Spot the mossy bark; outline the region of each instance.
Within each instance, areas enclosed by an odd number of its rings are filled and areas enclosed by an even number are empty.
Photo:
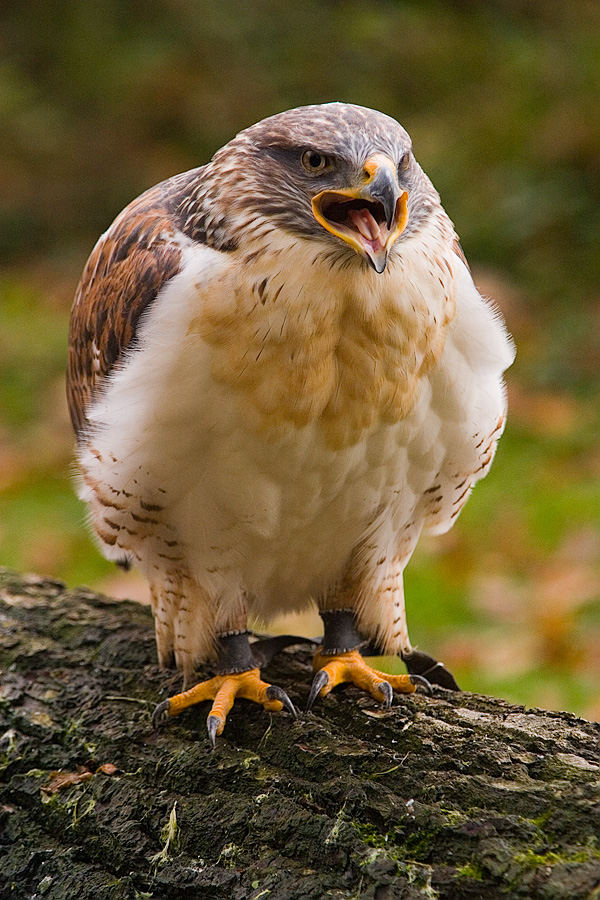
[[[2,671],[0,717],[0,897],[15,898],[225,898],[367,898],[600,897],[600,775],[599,726],[567,714],[524,709],[493,698],[437,691],[435,696],[398,697],[389,711],[351,688],[337,692],[295,721],[287,714],[271,714],[241,700],[229,716],[226,731],[212,753],[205,735],[206,706],[189,710],[156,733],[149,719],[155,703],[178,688],[178,679],[157,669],[150,611],[131,602],[117,602],[83,589],[69,591],[55,581],[0,570],[0,664]],[[309,655],[299,650],[283,652],[266,670],[267,678],[284,687],[301,710],[312,679]],[[54,772],[74,773],[59,790]]]

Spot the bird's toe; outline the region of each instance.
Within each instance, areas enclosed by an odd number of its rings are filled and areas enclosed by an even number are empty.
[[[384,704],[386,708],[390,708],[392,704],[393,696],[393,689],[391,685],[388,681],[382,681],[377,685],[380,691],[384,698]]]
[[[157,729],[166,723],[169,717],[170,700],[166,699],[156,706],[152,714],[152,724],[155,729]]]
[[[416,688],[421,687],[424,693],[428,695],[432,695],[432,687],[430,682],[424,677],[420,675],[409,675],[410,682],[415,685]]]
[[[219,728],[221,721],[218,717],[210,714],[207,718],[207,732],[209,740],[213,749],[215,749],[216,743],[216,737],[219,732]]]
[[[266,691],[266,698],[272,701],[275,700],[281,702],[284,708],[296,718],[298,715],[295,707],[288,695],[282,688],[276,685],[270,685]]]
[[[328,674],[323,668],[315,674],[308,698],[306,707],[307,711],[310,711],[317,697],[323,688],[325,688],[329,683],[330,679]]]
[[[416,683],[409,674],[395,675],[381,672],[367,665],[358,650],[347,651],[328,655],[319,650],[315,655],[313,664],[318,670],[313,681],[308,702],[309,710],[318,695],[323,697],[339,684],[348,683],[368,692],[379,702],[383,701],[386,707],[390,708],[393,697],[393,691],[397,690],[402,693],[415,693]]]
[[[170,717],[178,715],[187,708],[208,700],[213,701],[207,720],[207,730],[211,746],[215,746],[216,738],[223,732],[228,715],[238,697],[258,703],[269,711],[278,711],[284,708],[293,715],[297,715],[294,705],[284,690],[277,686],[262,681],[258,667],[241,672],[218,675],[164,701],[158,705],[154,711],[152,719],[154,727],[161,725]]]

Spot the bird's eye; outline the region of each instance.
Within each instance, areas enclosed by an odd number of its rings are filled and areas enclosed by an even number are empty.
[[[301,161],[304,168],[311,174],[317,174],[331,168],[331,161],[326,155],[314,150],[307,150],[302,153]]]
[[[407,170],[410,164],[411,155],[410,151],[406,151],[402,156],[398,165],[398,171],[403,172]]]

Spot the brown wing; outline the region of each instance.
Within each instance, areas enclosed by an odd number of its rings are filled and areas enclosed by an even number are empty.
[[[76,293],[71,316],[67,373],[67,400],[74,429],[79,439],[86,424],[86,412],[97,389],[125,350],[134,343],[141,315],[153,301],[161,287],[179,271],[181,252],[171,239],[177,229],[169,210],[170,203],[163,184],[151,189],[131,203],[117,218],[106,234],[99,241],[88,260]]]

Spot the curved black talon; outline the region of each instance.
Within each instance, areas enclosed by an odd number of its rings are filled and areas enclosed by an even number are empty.
[[[296,718],[298,717],[297,711],[295,707],[286,692],[281,687],[274,685],[270,685],[266,691],[266,695],[269,700],[277,700],[281,702],[284,708]]]
[[[156,730],[166,723],[169,717],[168,711],[170,706],[170,700],[166,699],[156,706],[152,714],[152,725]]]
[[[393,690],[391,684],[386,681],[382,681],[377,686],[381,692],[384,696],[384,703],[385,707],[389,709],[391,707],[393,698]]]
[[[209,740],[213,750],[216,746],[216,742],[217,730],[220,722],[219,718],[213,715],[209,715],[207,718],[207,731]]]
[[[410,653],[401,655],[404,662],[410,674],[415,675],[420,675],[426,677],[431,684],[438,685],[449,690],[460,691],[460,688],[451,672],[440,662],[428,654],[415,650]]]
[[[310,711],[320,691],[329,681],[329,675],[322,669],[315,674],[307,702],[306,710]]]
[[[430,682],[424,677],[420,675],[415,675],[411,674],[409,677],[411,683],[418,687],[418,686],[422,687],[425,693],[431,696],[432,694],[432,686]]]

